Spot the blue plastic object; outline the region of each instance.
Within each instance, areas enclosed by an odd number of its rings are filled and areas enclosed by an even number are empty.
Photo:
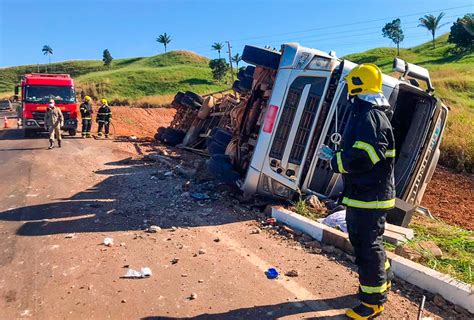
[[[269,268],[265,273],[268,279],[274,279],[278,278],[279,274],[279,272],[274,268]]]

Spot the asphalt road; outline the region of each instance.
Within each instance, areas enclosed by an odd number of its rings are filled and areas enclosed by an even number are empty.
[[[171,169],[138,161],[133,146],[113,141],[73,138],[66,138],[61,149],[46,150],[47,138],[23,139],[20,130],[0,130],[0,319],[28,318],[33,319],[172,319],[181,318],[214,319],[339,319],[346,308],[356,303],[357,280],[353,265],[329,255],[308,253],[297,241],[288,240],[264,230],[258,233],[253,232],[258,226],[254,218],[224,196],[215,201],[195,201],[180,189],[186,179],[173,174],[164,174]],[[395,285],[382,319],[416,319],[419,293]],[[128,268],[139,269],[147,266],[154,272],[149,279],[122,279]],[[276,267],[282,274],[278,280],[268,280],[263,273],[268,267]],[[429,303],[427,315],[436,319],[444,315]],[[152,223],[164,228],[157,233],[147,233],[142,230]],[[300,274],[295,279],[283,274],[293,268]],[[103,245],[104,237],[114,238],[114,244],[110,247]]]

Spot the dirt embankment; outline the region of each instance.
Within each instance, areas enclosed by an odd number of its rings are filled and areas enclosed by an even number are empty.
[[[422,205],[430,209],[433,215],[442,219],[447,223],[459,225],[470,230],[474,230],[474,175],[470,174],[459,174],[443,167],[439,166],[436,171],[426,191]],[[172,108],[156,108],[146,109],[130,107],[112,107],[113,117],[113,121],[115,125],[116,135],[122,136],[153,137],[157,128],[161,126],[166,127],[172,120],[176,110]]]

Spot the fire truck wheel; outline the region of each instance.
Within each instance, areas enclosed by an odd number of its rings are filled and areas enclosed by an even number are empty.
[[[185,95],[189,97],[193,100],[202,105],[204,101],[203,97],[198,94],[195,93],[190,91],[186,91],[188,92],[185,92]]]
[[[69,129],[68,132],[69,136],[76,136],[77,132],[75,129]]]
[[[257,47],[248,45],[246,45],[242,54],[242,60],[250,64],[274,70],[277,70],[280,62],[281,54],[278,52],[271,50]]]

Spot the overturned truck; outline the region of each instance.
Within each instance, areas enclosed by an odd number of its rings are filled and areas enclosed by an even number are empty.
[[[245,193],[291,199],[299,194],[314,194],[323,199],[338,199],[342,193],[343,183],[341,176],[332,171],[328,162],[318,158],[318,150],[324,144],[337,149],[351,114],[350,103],[344,78],[356,64],[346,60],[338,59],[333,52],[327,54],[318,50],[303,47],[295,43],[282,45],[281,52],[246,45],[242,59],[250,65],[238,71],[238,80],[233,84],[234,93],[217,98],[213,96],[201,97],[188,92],[177,94],[174,104],[179,108],[178,117],[168,130],[173,130],[172,138],[179,134],[178,142],[184,147],[208,153],[211,158],[208,164],[211,171],[223,180],[237,183]],[[433,94],[434,90],[427,70],[397,58],[393,65],[394,71],[400,73],[400,78],[383,75],[383,92],[388,99],[391,107],[387,112],[393,126],[396,143],[396,157],[395,174],[397,199],[396,206],[388,216],[388,221],[394,224],[406,226],[416,208],[420,203],[427,185],[433,175],[440,153],[439,148],[449,109]]]

